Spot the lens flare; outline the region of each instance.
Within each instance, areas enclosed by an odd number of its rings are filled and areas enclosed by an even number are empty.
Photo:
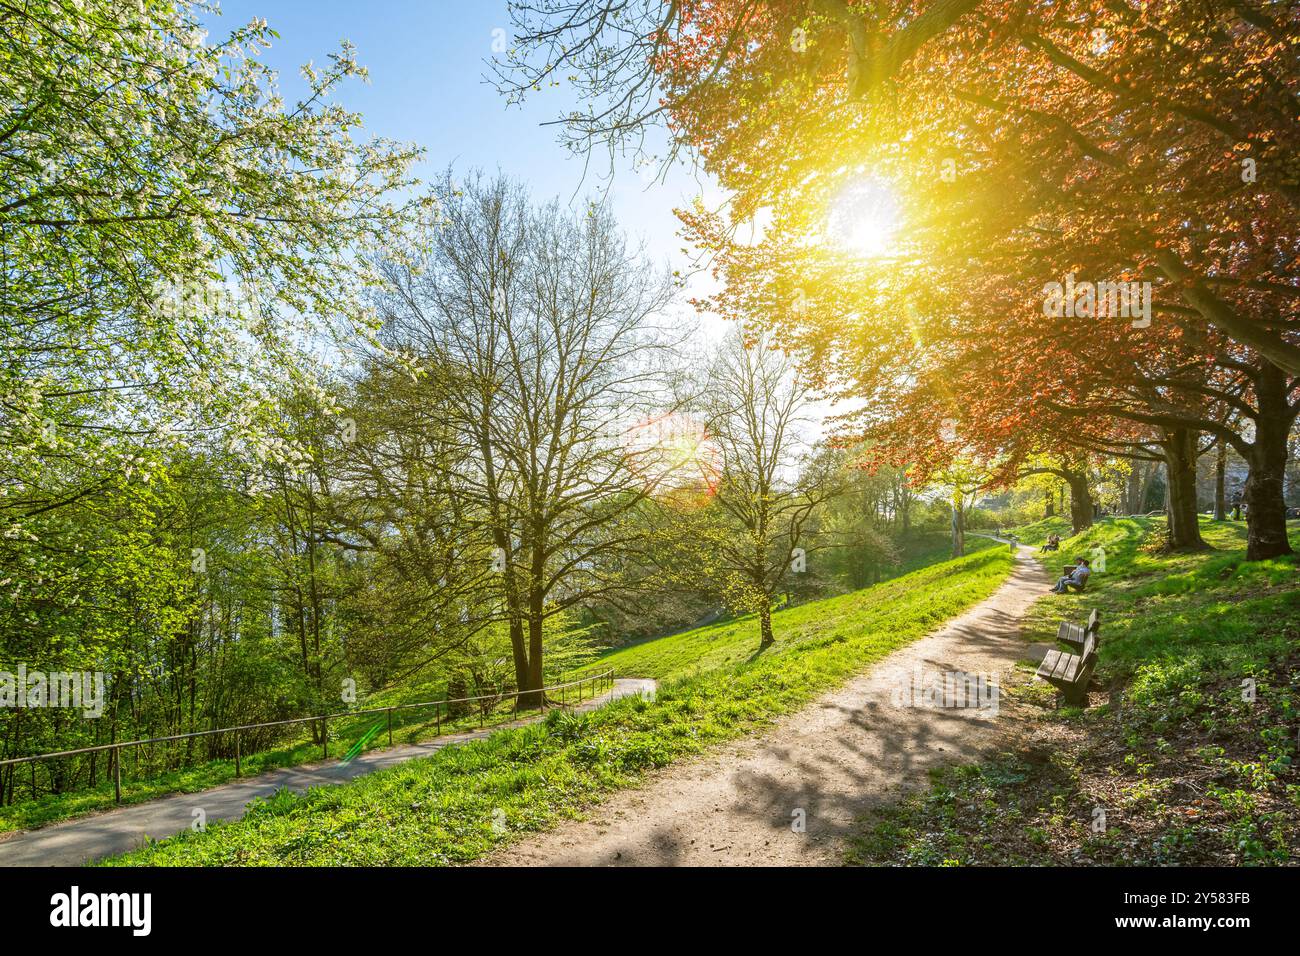
[[[624,432],[625,465],[646,481],[647,487],[661,491],[667,491],[693,486],[702,486],[712,493],[716,490],[721,474],[721,450],[704,425],[686,414],[669,413],[644,419]]]

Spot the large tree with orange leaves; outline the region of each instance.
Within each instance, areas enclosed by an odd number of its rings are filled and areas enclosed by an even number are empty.
[[[685,216],[693,237],[714,254],[728,287],[711,305],[733,316],[778,326],[824,381],[869,399],[864,417],[876,436],[923,460],[945,456],[933,424],[958,416],[968,442],[1013,455],[1045,440],[1097,447],[1155,441],[1170,469],[1174,545],[1199,545],[1190,480],[1201,434],[1234,443],[1250,464],[1251,558],[1286,552],[1281,491],[1300,363],[1296,213],[1300,198],[1296,11],[1280,4],[1095,0],[903,0],[899,2],[704,0],[642,3],[544,0],[519,6],[520,58],[513,65],[517,91],[543,77],[572,73],[596,106],[565,126],[576,144],[619,143],[661,117],[734,195],[725,214],[694,210]],[[864,263],[808,240],[847,188],[868,173],[898,193],[906,226],[891,259]],[[1069,274],[1086,281],[1151,282],[1149,325],[1114,315],[1044,316],[1043,287]],[[757,247],[734,242],[734,227],[767,210],[772,222]]]

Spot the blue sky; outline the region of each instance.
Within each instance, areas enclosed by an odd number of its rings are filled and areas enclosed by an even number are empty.
[[[490,57],[494,28],[510,32],[505,0],[225,0],[221,16],[210,21],[211,40],[260,15],[281,37],[261,58],[281,73],[282,92],[290,98],[302,89],[297,68],[310,59],[322,64],[344,38],[356,45],[358,60],[370,70],[370,85],[355,80],[346,85],[340,99],[363,114],[369,133],[420,144],[428,150],[423,179],[452,162],[460,172],[476,166],[501,171],[527,182],[538,200],[556,197],[579,204],[583,195],[609,190],[614,209],[626,231],[644,240],[649,254],[658,262],[670,259],[675,267],[686,267],[672,210],[702,192],[703,174],[674,169],[666,183],[648,186],[629,160],[622,161],[608,180],[608,156],[594,156],[584,184],[582,162],[557,142],[555,129],[539,125],[560,115],[574,101],[564,88],[538,92],[521,107],[506,107],[504,100],[484,79],[486,58]],[[714,203],[719,193],[710,188],[707,194]]]

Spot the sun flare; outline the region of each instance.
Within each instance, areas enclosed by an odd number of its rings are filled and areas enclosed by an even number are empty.
[[[844,186],[831,202],[826,223],[826,234],[832,245],[845,252],[860,258],[876,258],[891,251],[900,225],[900,212],[898,200],[892,189],[884,182],[874,177],[866,176],[855,179]]]

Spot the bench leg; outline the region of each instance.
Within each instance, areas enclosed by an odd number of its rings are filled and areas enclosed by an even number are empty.
[[[1080,706],[1085,704],[1087,699],[1087,690],[1089,682],[1087,681],[1062,690],[1062,697],[1066,703],[1072,706]]]

